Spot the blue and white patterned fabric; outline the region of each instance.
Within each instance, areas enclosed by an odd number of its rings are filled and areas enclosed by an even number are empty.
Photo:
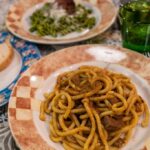
[[[26,42],[15,37],[11,35],[7,32],[1,32],[0,35],[0,43],[3,43],[8,36],[10,37],[10,42],[12,46],[20,55],[22,59],[22,67],[18,76],[17,75],[15,79],[11,84],[10,82],[9,86],[0,91],[0,98],[2,99],[0,103],[0,106],[2,106],[6,104],[8,102],[12,89],[14,86],[16,82],[22,73],[31,65],[37,60],[41,57],[40,53],[38,49],[35,45],[28,42]]]
[[[12,136],[10,130],[7,117],[7,104],[13,87],[22,73],[36,61],[41,57],[40,52],[37,47],[36,45],[24,41],[11,35],[10,33],[6,32],[0,32],[0,44],[4,42],[6,38],[10,37],[10,42],[12,46],[20,55],[22,59],[22,67],[19,74],[12,83],[10,83],[8,87],[7,87],[1,91],[0,92],[0,97],[4,99],[2,101],[0,104],[0,150],[18,150],[18,149]]]

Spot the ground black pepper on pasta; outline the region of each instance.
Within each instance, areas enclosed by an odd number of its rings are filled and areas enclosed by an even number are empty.
[[[129,140],[132,136],[133,129],[137,124],[140,117],[144,116],[142,122],[140,122],[142,127],[147,127],[149,122],[149,114],[148,107],[142,98],[138,94],[136,89],[134,85],[129,78],[124,75],[112,72],[98,67],[90,66],[82,66],[76,70],[68,72],[63,73],[58,76],[56,85],[53,91],[49,93],[45,94],[45,100],[41,102],[40,115],[40,119],[45,121],[45,113],[52,116],[50,123],[50,137],[52,141],[57,142],[61,142],[66,150],[111,150],[115,149],[117,150],[124,146]]]

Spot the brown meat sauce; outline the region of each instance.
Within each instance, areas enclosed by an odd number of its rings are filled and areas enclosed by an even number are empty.
[[[113,131],[117,130],[121,128],[125,125],[123,121],[121,120],[123,119],[118,118],[114,118],[110,116],[105,116],[102,120],[102,122],[104,126],[107,131]]]
[[[56,1],[58,5],[59,6],[66,10],[68,14],[72,14],[75,13],[75,4],[73,0],[56,0]]]

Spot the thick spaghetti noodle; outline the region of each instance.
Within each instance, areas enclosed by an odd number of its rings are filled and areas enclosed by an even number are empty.
[[[45,113],[52,116],[50,123],[50,138],[55,142],[61,142],[66,150],[106,150],[119,149],[127,143],[132,135],[132,131],[139,121],[139,118],[143,116],[143,121],[140,122],[142,127],[147,127],[149,123],[149,112],[148,107],[142,98],[138,94],[134,85],[129,78],[124,75],[108,71],[107,70],[92,66],[83,66],[76,70],[64,73],[58,76],[56,85],[54,89],[51,93],[45,94],[45,100],[41,104],[40,119],[45,121]]]

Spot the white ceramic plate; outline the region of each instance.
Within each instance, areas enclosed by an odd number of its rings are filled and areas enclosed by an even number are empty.
[[[139,94],[146,102],[150,107],[150,101],[148,101],[150,96],[150,85],[148,85],[148,83],[138,75],[132,71],[122,66],[117,64],[113,64],[99,61],[95,61],[93,62],[87,62],[81,63],[66,67],[62,68],[51,74],[45,82],[44,82],[42,87],[37,90],[35,98],[40,101],[44,99],[43,94],[44,96],[44,93],[52,92],[56,84],[57,79],[58,75],[68,71],[76,70],[77,69],[81,66],[85,65],[96,66],[120,73],[121,73],[129,77],[133,83],[134,83]],[[122,150],[132,150],[136,148],[137,150],[141,150],[144,145],[143,141],[144,141],[149,137],[150,131],[150,124],[149,127],[145,128],[140,127],[142,126],[137,126],[134,130],[137,132],[134,132],[132,137],[130,141]],[[64,150],[63,146],[59,143],[59,144],[54,142],[49,139],[49,125],[50,117],[48,117],[46,122],[41,121],[39,118],[39,112],[34,112],[33,115],[33,120],[36,127],[39,133],[43,139],[51,146],[52,144],[54,149],[55,147],[55,150]],[[140,86],[143,85],[142,87]]]
[[[47,150],[52,150],[54,149],[59,150],[63,150],[63,147],[59,144],[53,143],[49,138],[49,133],[48,122],[46,123],[39,120],[39,112],[41,100],[43,99],[43,93],[47,92],[52,90],[54,85],[56,81],[57,76],[61,73],[65,71],[77,69],[76,68],[81,65],[93,65],[102,67],[122,73],[130,77],[135,84],[137,88],[139,93],[146,101],[149,106],[150,104],[149,98],[150,96],[150,85],[149,87],[150,80],[149,76],[150,72],[150,60],[147,58],[137,53],[126,50],[127,49],[119,48],[108,47],[97,45],[84,45],[82,46],[77,46],[68,48],[51,54],[43,58],[35,64],[27,71],[23,74],[18,83],[15,87],[13,91],[9,105],[9,121],[11,130],[14,137],[16,141],[20,148],[24,150],[28,149],[33,150],[33,149],[40,150],[42,149]],[[128,144],[124,148],[124,150],[134,150],[132,149],[140,150],[144,148],[150,149],[149,145],[149,141],[150,127],[144,129],[138,126],[137,126],[132,138]]]
[[[83,32],[74,32],[64,36],[60,37],[54,38],[51,36],[43,36],[45,37],[38,36],[35,32],[34,34],[29,32],[30,25],[30,21],[29,17],[31,16],[34,11],[40,8],[45,4],[46,0],[42,1],[43,0],[28,0],[26,1],[21,1],[12,6],[9,11],[6,20],[6,24],[8,28],[11,32],[17,36],[26,40],[38,43],[49,44],[60,44],[76,42],[88,39],[102,33],[110,27],[115,20],[117,15],[117,10],[112,1],[110,0],[97,0],[97,3],[93,4],[86,1],[88,0],[79,0],[78,3],[80,3],[86,7],[92,9],[93,11],[93,16],[95,16],[96,20],[96,25],[91,29],[83,30]],[[49,0],[49,2],[55,1],[53,0]]]
[[[7,103],[8,101],[13,87],[20,76],[20,74],[24,72],[31,64],[41,57],[38,48],[34,45],[33,45],[30,43],[26,43],[17,38],[13,37],[10,36],[8,32],[1,32],[0,35],[0,44],[2,44],[9,35],[10,39],[10,42],[12,46],[14,51],[14,55],[13,59],[7,68],[0,72],[0,106],[1,106]]]

